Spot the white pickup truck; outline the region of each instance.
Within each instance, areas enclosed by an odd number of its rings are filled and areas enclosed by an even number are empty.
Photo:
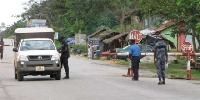
[[[60,80],[61,76],[61,71],[60,56],[56,48],[51,35],[49,35],[50,34],[55,32],[51,29],[47,28],[20,28],[22,29],[17,29],[15,32],[14,41],[15,39],[15,47],[13,48],[14,54],[14,63],[15,75],[15,79],[18,79],[18,81],[22,81],[24,80],[24,76],[31,75],[50,75],[51,78],[55,78],[56,80]],[[44,35],[47,34],[48,34],[48,35]],[[20,42],[19,40],[20,38]]]

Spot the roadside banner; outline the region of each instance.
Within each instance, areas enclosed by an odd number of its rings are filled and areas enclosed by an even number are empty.
[[[86,44],[85,37],[86,39],[86,34],[75,34],[75,44],[78,45],[82,44]]]

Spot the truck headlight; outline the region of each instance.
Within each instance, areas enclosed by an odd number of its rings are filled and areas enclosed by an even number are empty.
[[[58,55],[53,55],[51,59],[52,60],[60,60],[60,56]]]
[[[20,55],[22,56],[19,56],[18,60],[24,61],[28,61],[28,60],[27,56],[26,56]]]

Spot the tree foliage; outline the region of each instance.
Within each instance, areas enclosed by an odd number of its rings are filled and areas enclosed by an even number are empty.
[[[164,17],[166,21],[167,20],[173,21],[178,24],[174,26],[174,32],[172,33],[176,34],[179,33],[192,34],[193,38],[193,45],[195,49],[196,47],[195,40],[195,36],[200,44],[199,37],[199,32],[200,28],[199,24],[200,20],[200,5],[199,7],[200,1],[198,0],[140,0],[140,4],[144,6],[142,9],[144,13],[145,13],[151,16],[157,16]],[[180,28],[181,25],[185,26],[184,27],[184,29]]]
[[[110,12],[109,13],[113,14],[115,17],[116,18],[120,21],[120,28],[121,32],[123,32],[123,28],[125,20],[129,18],[131,16],[135,14],[136,16],[136,13],[140,11],[139,5],[138,4],[138,0],[115,0],[115,2],[112,1],[114,0],[110,0],[109,3],[110,4],[106,6],[106,10]]]
[[[106,28],[114,30],[117,30],[121,29],[122,31],[125,22],[129,21],[130,16],[134,14],[138,11],[137,7],[138,3],[136,3],[140,0],[114,0],[116,1],[110,0],[43,0],[40,2],[36,2],[36,0],[30,0],[24,5],[28,6],[25,12],[21,14],[21,18],[22,17],[24,21],[28,19],[46,19],[47,21],[47,25],[50,27],[54,28],[55,31],[59,32],[60,35],[71,36],[81,31],[82,33],[86,34],[90,34],[101,28]]]
[[[179,29],[181,23],[179,22],[184,22],[185,29],[180,30],[187,34],[192,34],[194,40],[195,36],[200,43],[200,0],[41,0],[41,2],[35,2],[35,0],[30,0],[24,4],[28,6],[25,12],[21,14],[22,20],[16,23],[12,26],[6,29],[4,33],[8,34],[8,36],[13,32],[15,28],[25,26],[21,24],[23,24],[25,20],[30,19],[47,19],[47,26],[51,27],[61,35],[69,36],[73,36],[77,33],[90,34],[101,28],[106,28],[118,31],[126,31],[123,27],[127,24],[131,24],[131,16],[137,16],[141,21],[152,16],[158,16],[166,20],[173,21],[177,23],[174,27],[174,34],[181,33]]]

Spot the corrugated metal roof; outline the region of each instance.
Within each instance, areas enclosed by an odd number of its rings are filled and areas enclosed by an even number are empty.
[[[167,23],[162,25],[155,29],[154,29],[157,33],[157,31],[161,31],[175,24],[175,22],[170,21],[168,22]]]
[[[115,35],[115,36],[108,39],[103,40],[103,43],[109,44],[110,43],[116,39],[118,39],[123,36],[126,35],[130,34],[128,33],[120,33],[122,34]]]
[[[15,34],[18,33],[52,33],[55,31],[51,28],[41,27],[35,27],[33,28],[18,28],[15,30]]]
[[[102,30],[99,30],[88,36],[86,39],[89,38],[96,38],[103,39],[107,36],[111,35],[113,32],[109,30],[105,29],[100,29]]]
[[[112,32],[108,30],[104,31],[98,35],[97,34],[96,38],[100,38],[100,39],[104,37],[113,33],[114,32]]]
[[[86,38],[91,38],[96,36],[97,35],[98,35],[104,31],[106,31],[106,29],[103,29],[99,30],[93,33]]]

